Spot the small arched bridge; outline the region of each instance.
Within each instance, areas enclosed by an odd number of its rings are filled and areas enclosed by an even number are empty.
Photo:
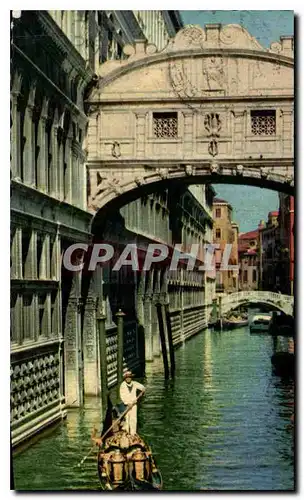
[[[265,304],[283,312],[284,313],[293,316],[294,296],[285,295],[268,291],[243,291],[222,296],[221,301],[221,313],[224,314],[237,307],[246,304]]]

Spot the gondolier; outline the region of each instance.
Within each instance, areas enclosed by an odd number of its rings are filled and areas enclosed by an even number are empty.
[[[129,371],[124,374],[124,380],[121,384],[120,389],[120,396],[123,403],[128,406],[135,402],[138,395],[136,391],[145,391],[145,387],[141,384],[133,380],[133,373]],[[124,429],[132,435],[136,434],[137,430],[137,404],[135,404],[126,415],[124,425]]]

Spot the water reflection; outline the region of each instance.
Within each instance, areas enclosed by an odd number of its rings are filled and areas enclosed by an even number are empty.
[[[228,332],[216,332],[206,331],[192,339],[176,352],[176,375],[174,380],[164,381],[162,359],[158,358],[154,363],[147,366],[147,377],[145,381],[147,393],[139,408],[139,429],[142,436],[151,446],[163,476],[165,490],[178,491],[219,490],[280,490],[293,489],[293,459],[294,449],[292,420],[294,383],[289,380],[283,380],[272,373],[271,358],[273,351],[273,339],[267,335],[251,336],[247,327]],[[40,441],[14,459],[15,484],[18,489],[38,489],[43,490],[66,489],[99,489],[96,465],[96,452],[87,460],[82,468],[77,467],[78,462],[86,455],[91,445],[90,436],[93,428],[100,423],[100,401],[96,398],[86,399],[86,410],[75,410],[69,414],[68,420],[49,436]]]

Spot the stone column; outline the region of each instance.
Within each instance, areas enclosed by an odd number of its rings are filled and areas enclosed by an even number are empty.
[[[53,240],[53,241],[51,253],[51,279],[59,281],[60,280],[61,268],[60,269],[61,261],[61,246],[60,237],[58,232]]]
[[[34,134],[33,111],[33,105],[28,104],[25,110],[24,123],[24,132],[25,142],[23,154],[23,179],[24,183],[30,186],[35,187],[35,167],[34,163],[35,145]]]
[[[294,156],[293,155],[293,133],[292,135],[293,127],[293,110],[291,109],[285,110],[285,109],[281,111],[282,117],[282,152],[283,156],[288,157]]]
[[[136,158],[140,158],[145,156],[145,148],[146,126],[146,112],[140,112],[136,113]]]
[[[58,128],[57,124],[53,124],[51,128],[51,145],[52,157],[51,170],[50,181],[49,192],[52,197],[57,198],[58,194]]]
[[[193,135],[193,113],[189,111],[185,111],[183,112],[184,118],[184,132],[183,136],[184,148],[183,146],[184,154],[184,158],[194,157]]]
[[[79,206],[79,163],[77,147],[74,141],[72,143],[72,175],[73,195],[72,202],[75,206]]]
[[[23,278],[26,279],[37,279],[37,235],[36,231],[33,230],[31,233],[29,247],[25,263],[24,271],[24,275]]]
[[[233,112],[234,116],[233,139],[233,152],[234,156],[239,156],[239,157],[244,155],[245,130],[245,113],[244,109],[235,109]]]
[[[66,320],[64,336],[65,338],[64,350],[65,368],[65,398],[67,406],[71,406],[80,407],[83,403],[82,378],[81,345],[81,333],[80,329],[81,325],[81,318],[80,313],[81,303],[79,297],[70,297],[67,308],[66,315]]]
[[[66,172],[64,178],[64,182],[65,202],[72,204],[73,200],[73,179],[72,175],[73,163],[72,140],[72,130],[70,126],[66,141],[65,154]]]
[[[21,180],[21,145],[20,122],[20,113],[18,109],[18,100],[19,92],[12,92],[11,95],[12,109],[11,114],[12,118],[11,137],[11,158],[12,174],[14,179]]]
[[[38,145],[40,149],[39,154],[37,160],[37,187],[40,191],[47,192],[48,176],[47,177],[48,161],[48,153],[46,139],[46,127],[47,115],[42,113],[39,120],[38,129]]]
[[[22,294],[17,294],[17,296],[14,311],[14,323],[16,335],[16,341],[20,346],[23,342],[23,298]]]
[[[61,142],[58,146],[58,196],[57,196],[59,200],[63,201],[64,199],[64,146],[62,140]]]
[[[22,279],[22,230],[19,226],[15,229],[15,233],[13,238],[11,254],[12,263],[11,266],[11,278],[14,279]]]
[[[84,391],[85,395],[98,395],[100,392],[100,383],[98,373],[98,350],[97,337],[98,333],[96,327],[96,316],[97,298],[93,296],[89,296],[86,300],[84,315],[83,336],[83,345],[84,353],[83,351],[84,371]]]

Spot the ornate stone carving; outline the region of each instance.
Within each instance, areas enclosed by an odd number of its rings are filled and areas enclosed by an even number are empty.
[[[211,140],[208,146],[208,151],[210,155],[215,156],[218,154],[218,146],[217,139],[219,136],[219,132],[221,129],[221,121],[218,113],[210,113],[205,116],[204,125],[208,133],[207,135],[211,138]]]
[[[163,168],[158,168],[156,171],[156,172],[162,179],[166,179],[168,176],[168,172],[169,174],[168,168],[162,167]]]
[[[135,177],[134,182],[135,180],[136,185],[139,186],[143,185],[145,183],[145,179],[142,177]]]
[[[216,140],[214,139],[212,139],[209,144],[208,147],[208,151],[210,155],[215,156],[218,154],[218,145]]]
[[[260,173],[261,177],[266,179],[268,177],[269,173],[267,167],[260,167]]]
[[[169,44],[167,48],[169,50],[189,49],[198,48],[203,48],[206,38],[206,34],[204,30],[201,26],[197,25],[187,25],[181,30],[177,34],[173,40]]]
[[[215,162],[214,162],[210,164],[210,170],[211,174],[215,174],[219,172],[219,165]]]
[[[243,165],[237,165],[235,171],[236,169],[236,174],[241,176],[243,175],[244,167]]]
[[[224,79],[223,58],[221,57],[213,57],[204,59],[203,68],[203,74],[205,75],[208,87],[211,90],[219,90],[223,88],[224,83]]]
[[[281,43],[279,42],[272,42],[270,46],[270,50],[271,52],[280,53],[282,49]]]
[[[116,158],[119,158],[121,156],[120,145],[117,141],[114,141],[112,147],[112,156]]]
[[[290,184],[293,182],[293,177],[289,174],[285,174],[285,183]]]
[[[186,175],[190,176],[193,175],[194,175],[195,171],[195,167],[192,166],[194,165],[186,165],[185,167],[185,171]]]
[[[207,130],[209,138],[210,137],[219,137],[219,132],[221,129],[221,121],[218,113],[208,113],[210,114],[206,114],[204,122],[205,129]]]

